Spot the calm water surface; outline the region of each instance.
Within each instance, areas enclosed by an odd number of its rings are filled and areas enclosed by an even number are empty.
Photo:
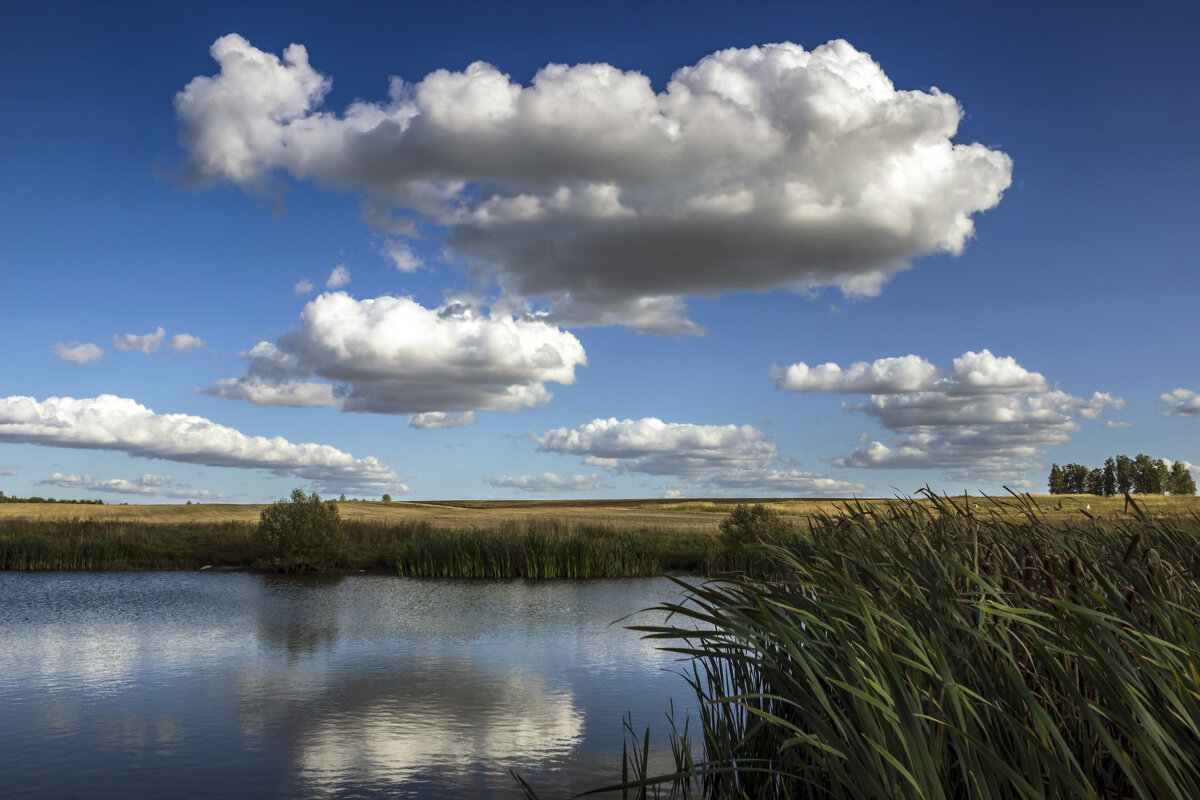
[[[612,621],[681,594],[665,579],[561,582],[413,580],[386,576],[292,577],[203,573],[0,573],[0,797],[63,798],[351,797],[428,798],[522,797],[507,770],[516,769],[549,799],[617,780],[619,773],[622,715],[632,710],[635,726],[665,736],[669,699],[674,698],[678,719],[695,709],[677,662]]]

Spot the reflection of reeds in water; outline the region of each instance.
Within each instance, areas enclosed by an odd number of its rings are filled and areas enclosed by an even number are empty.
[[[849,504],[838,514],[813,517],[805,534],[763,546],[766,574],[692,587],[688,601],[660,607],[674,615],[667,625],[636,628],[692,660],[689,680],[699,699],[703,761],[689,766],[687,736],[677,739],[678,773],[662,778],[627,771],[628,796],[642,798],[651,783],[665,796],[780,798],[1004,797],[1195,798],[1200,790],[1200,518],[1165,521],[1143,518],[1135,504],[1123,522],[1081,517],[1081,523],[1050,525],[1029,498],[1019,498],[1020,520],[1012,514],[1012,500],[1001,513],[944,498],[887,508]],[[634,737],[634,767],[643,744]]]

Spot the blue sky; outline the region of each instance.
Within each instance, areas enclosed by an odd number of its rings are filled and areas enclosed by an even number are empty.
[[[1200,464],[1199,275],[1192,241],[1200,175],[1200,14],[1192,4],[759,3],[547,4],[206,4],[183,12],[167,4],[48,4],[9,6],[0,40],[5,123],[0,158],[0,489],[9,494],[101,498],[111,502],[267,501],[299,485],[333,495],[438,498],[891,495],[928,485],[945,492],[1044,489],[1048,465],[1139,453]]]

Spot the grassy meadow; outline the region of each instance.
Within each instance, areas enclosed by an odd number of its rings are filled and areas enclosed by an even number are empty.
[[[799,531],[807,530],[813,521],[842,512],[849,502],[880,513],[906,508],[935,508],[930,498],[861,500],[712,498],[680,500],[486,501],[392,502],[345,501],[337,503],[344,536],[332,568],[340,570],[371,570],[432,577],[608,577],[654,575],[677,570],[711,575],[730,566],[720,558],[719,525],[739,502],[764,503]],[[0,503],[0,569],[180,569],[252,567],[260,556],[252,534],[264,504],[89,505]],[[1124,499],[1083,496],[1030,497],[1046,523],[1066,527],[1088,519],[1119,520],[1127,517]],[[1138,496],[1137,501],[1150,517],[1167,520],[1200,513],[1200,500],[1194,497]],[[1024,520],[1027,514],[1018,498],[959,497],[954,501],[968,510],[984,508],[997,519]]]

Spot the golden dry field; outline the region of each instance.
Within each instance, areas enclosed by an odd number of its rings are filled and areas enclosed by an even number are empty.
[[[790,521],[800,523],[817,512],[833,513],[850,502],[869,507],[897,503],[896,499],[839,500],[827,499],[712,498],[708,499],[683,499],[511,501],[447,501],[407,502],[347,501],[337,503],[343,520],[382,523],[425,522],[438,528],[471,528],[488,529],[531,520],[554,521],[568,525],[592,524],[621,529],[717,530],[719,523],[739,502],[763,503],[773,508]],[[256,523],[265,504],[105,505],[0,503],[0,519],[125,521],[169,525],[235,522]],[[1124,498],[1103,498],[1087,495],[1036,495],[1032,497],[1049,520],[1083,519],[1084,513],[1105,518],[1118,518],[1126,516]],[[1172,517],[1200,515],[1200,498],[1135,494],[1134,499],[1151,517]],[[1019,513],[1015,497],[957,496],[950,498],[961,507],[965,502],[978,514],[992,509],[1003,515]]]

